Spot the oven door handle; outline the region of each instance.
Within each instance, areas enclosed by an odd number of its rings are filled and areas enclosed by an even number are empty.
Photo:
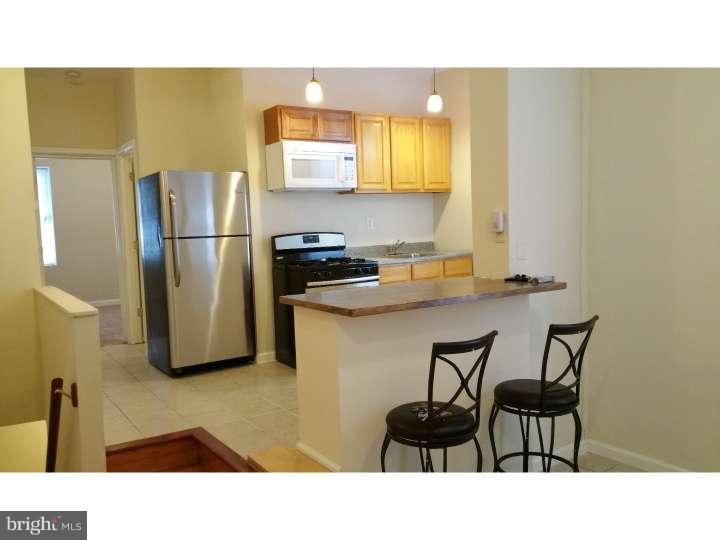
[[[339,285],[365,282],[378,281],[380,277],[377,275],[370,276],[366,276],[354,278],[350,278],[338,280],[319,281],[311,282],[307,282],[306,287],[310,288],[334,285]]]

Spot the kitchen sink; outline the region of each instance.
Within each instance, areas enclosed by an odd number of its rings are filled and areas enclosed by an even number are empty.
[[[387,258],[415,258],[431,256],[437,255],[440,253],[435,251],[429,251],[427,252],[420,252],[404,253],[388,254],[384,256]]]

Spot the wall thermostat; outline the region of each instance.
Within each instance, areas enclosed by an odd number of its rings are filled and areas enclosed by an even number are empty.
[[[496,233],[503,233],[505,230],[505,214],[503,210],[499,209],[492,210],[491,230]]]

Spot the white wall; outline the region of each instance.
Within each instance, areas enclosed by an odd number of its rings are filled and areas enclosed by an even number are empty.
[[[508,75],[508,114],[509,264],[511,273],[552,274],[559,280],[567,282],[568,288],[564,291],[530,296],[531,358],[535,359],[538,378],[548,325],[552,323],[579,322],[583,317],[581,304],[582,178],[582,129],[581,70],[551,69],[510,69]],[[561,445],[572,441],[566,430],[559,440]],[[564,430],[569,429],[569,421],[563,421]]]
[[[118,267],[113,198],[113,162],[108,159],[88,159],[46,158],[37,160],[38,165],[50,165],[57,254],[57,266],[44,268],[45,284],[57,287],[87,302],[118,299]]]
[[[389,194],[341,195],[333,193],[271,193],[266,190],[264,142],[263,110],[276,104],[305,105],[304,88],[311,75],[310,69],[244,69],[243,74],[246,115],[249,175],[252,186],[251,197],[254,239],[258,340],[260,353],[274,350],[271,272],[270,261],[270,236],[282,233],[325,230],[345,232],[349,246],[389,243],[399,238],[409,242],[433,240],[433,194]],[[429,69],[321,69],[316,73],[323,86],[325,100],[321,106],[327,108],[338,108],[356,111],[423,115],[432,73]],[[374,217],[375,230],[367,230],[366,217]]]

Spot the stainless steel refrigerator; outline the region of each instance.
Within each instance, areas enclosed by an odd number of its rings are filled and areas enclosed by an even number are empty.
[[[172,376],[180,374],[190,366],[238,360],[251,360],[255,354],[250,215],[249,208],[247,172],[213,172],[161,171],[139,179],[137,189],[140,244],[145,302],[148,357],[151,364]]]

